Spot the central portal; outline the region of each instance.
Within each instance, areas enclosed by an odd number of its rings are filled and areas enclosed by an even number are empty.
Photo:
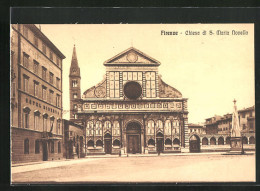
[[[127,125],[126,133],[127,135],[127,153],[131,153],[133,154],[137,153],[141,153],[141,127],[138,123],[134,122],[132,122]]]

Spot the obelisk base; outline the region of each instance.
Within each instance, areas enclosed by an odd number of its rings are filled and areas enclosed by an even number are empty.
[[[232,154],[244,154],[243,144],[242,139],[242,137],[231,137],[230,144],[231,148],[229,152],[227,153]]]

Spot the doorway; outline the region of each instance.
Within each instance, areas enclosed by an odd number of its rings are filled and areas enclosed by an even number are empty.
[[[157,151],[158,153],[162,153],[163,152],[164,144],[163,135],[160,131],[159,133],[157,133],[156,137],[156,141]]]
[[[141,153],[141,125],[140,127],[139,123],[134,122],[130,122],[127,126],[126,132],[127,136],[127,153],[133,153],[131,154]]]
[[[111,154],[112,152],[112,136],[111,135],[107,133],[106,135],[105,133],[104,140],[105,138],[104,144],[105,142],[104,148],[105,146],[105,154]]]
[[[200,140],[198,136],[196,135],[192,135],[190,138],[189,142],[189,146],[190,152],[200,152]]]
[[[140,140],[139,135],[128,135],[128,148],[127,152],[130,153],[134,154],[139,153],[140,153],[140,149],[139,144],[140,146],[139,140],[139,138]]]
[[[43,141],[42,143],[43,153],[43,161],[48,161],[48,145],[47,141]]]

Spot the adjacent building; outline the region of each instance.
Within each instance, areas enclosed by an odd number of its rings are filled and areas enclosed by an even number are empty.
[[[63,157],[63,138],[62,115],[62,61],[65,57],[60,51],[42,32],[36,25],[30,24],[12,24],[11,29],[11,101],[11,159],[13,163],[59,159]]]
[[[188,126],[188,132],[190,135],[194,133],[201,135],[199,134],[205,134],[205,132],[206,134],[205,129],[203,124],[197,124],[189,123]]]
[[[204,121],[206,121],[205,125],[206,133],[205,135],[200,135],[201,139],[201,144],[204,145],[219,145],[230,144],[230,134],[232,127],[232,114],[229,114],[229,113],[222,116],[216,116],[209,118],[208,118]],[[243,140],[243,144],[255,144],[255,108],[253,105],[252,107],[246,108],[243,109],[238,111],[240,128],[241,128],[241,132]]]
[[[95,86],[81,93],[80,81],[81,83],[80,69],[78,63],[75,46],[74,45],[69,78],[70,78],[70,115],[71,121],[83,125],[85,129],[86,143],[85,147],[87,155],[94,154],[113,154],[171,152],[180,152],[180,150],[189,147],[188,126],[188,121],[187,98],[183,98],[181,92],[165,83],[162,78],[158,73],[158,69],[160,62],[137,49],[132,47],[120,53],[104,62],[106,69],[105,77]]]
[[[70,159],[79,158],[85,157],[85,134],[84,127],[71,121],[63,119],[64,135],[64,149],[65,147],[64,154],[64,158]]]
[[[218,120],[221,119],[221,116],[216,115],[213,117],[207,118],[205,122],[206,130],[206,134],[217,134],[218,132]]]

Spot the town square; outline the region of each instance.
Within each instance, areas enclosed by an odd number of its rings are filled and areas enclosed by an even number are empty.
[[[10,95],[11,109],[10,113],[11,133],[11,183],[17,184],[104,183],[126,183],[165,182],[170,183],[205,182],[254,182],[256,165],[255,154],[255,108],[254,85],[254,50],[253,41],[254,27],[250,24],[233,24],[227,25],[215,24],[123,25],[110,24],[106,25],[77,25],[73,24],[55,25],[33,24],[11,24],[11,62]],[[225,31],[248,31],[243,35],[213,35],[210,31],[220,30]],[[166,31],[178,31],[177,35],[161,35],[162,28]],[[185,35],[185,31],[196,31],[201,31],[196,35]],[[234,50],[227,54],[225,48]],[[246,50],[242,51],[238,44]],[[149,30],[149,36],[144,32]]]

